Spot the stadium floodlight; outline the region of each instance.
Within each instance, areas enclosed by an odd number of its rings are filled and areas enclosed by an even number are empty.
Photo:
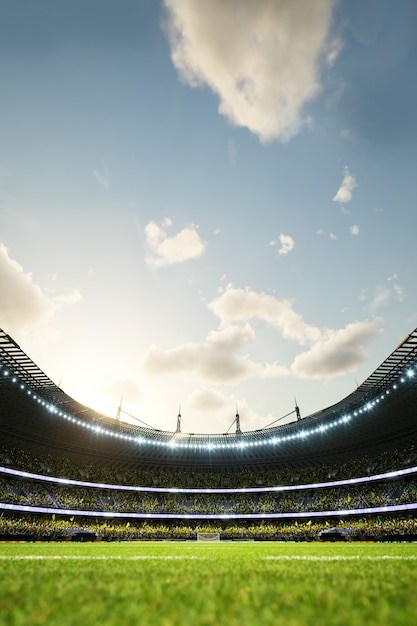
[[[351,421],[352,417],[356,417],[372,410],[393,391],[399,390],[398,381],[393,383],[390,389],[386,389],[377,396],[372,399],[367,398],[362,406],[357,407],[352,414],[343,414],[324,424],[309,428],[304,426],[303,430],[286,435],[279,435],[269,436],[266,431],[263,439],[245,439],[238,441],[223,442],[218,444],[211,441],[179,441],[156,439],[145,435],[141,436],[117,433],[111,429],[89,423],[67,413],[58,410],[56,406],[48,402],[21,382],[19,389],[24,391],[30,398],[51,413],[78,426],[95,432],[100,435],[119,438],[140,445],[144,445],[175,449],[192,449],[195,453],[217,450],[239,449],[243,451],[247,448],[252,448],[256,446],[275,446],[282,443],[303,440],[313,435],[321,435],[331,429],[345,425]],[[403,385],[414,377],[416,365],[414,362],[402,375],[399,380]],[[12,373],[1,366],[3,376],[9,377]],[[15,383],[20,381],[19,377],[13,373],[13,378],[9,379]]]

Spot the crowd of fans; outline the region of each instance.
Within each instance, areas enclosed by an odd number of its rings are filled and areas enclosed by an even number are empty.
[[[35,457],[22,450],[0,448],[0,466],[43,475],[111,485],[107,488],[76,485],[64,485],[32,478],[19,478],[0,471],[0,501],[7,504],[56,509],[56,516],[31,517],[27,515],[20,517],[5,512],[0,518],[0,534],[43,536],[60,539],[64,538],[69,526],[80,524],[81,516],[60,515],[59,511],[93,511],[111,513],[125,513],[206,515],[292,513],[328,512],[329,520],[321,522],[312,521],[280,523],[273,521],[248,525],[240,521],[221,526],[214,524],[204,526],[204,531],[221,532],[222,539],[311,539],[331,524],[332,515],[344,511],[417,503],[417,474],[393,480],[381,480],[355,485],[312,488],[301,487],[306,484],[366,476],[417,465],[416,449],[411,448],[394,453],[383,454],[371,459],[360,459],[334,467],[312,467],[288,471],[275,469],[267,471],[245,470],[227,473],[189,473],[183,471],[154,470],[146,468],[121,472],[107,467],[82,464],[70,460]],[[91,519],[84,523],[98,536],[104,539],[193,539],[197,531],[195,526],[173,522],[169,524],[147,523],[135,520],[121,523],[97,520],[91,523]],[[412,518],[367,518],[348,522],[356,539],[370,534],[393,535],[417,532],[417,521]],[[258,487],[300,485],[295,490],[248,493],[230,493],[207,494],[197,489]],[[145,489],[155,486],[169,488],[193,488],[194,492],[150,492]],[[120,485],[141,486],[146,490],[122,490]]]
[[[54,458],[50,456],[35,457],[22,450],[0,447],[0,465],[39,474],[79,480],[118,485],[126,485],[150,487],[203,488],[239,488],[313,483],[352,478],[387,472],[417,465],[417,450],[413,445],[408,448],[384,453],[372,458],[362,457],[337,465],[312,465],[306,468],[257,470],[248,469],[224,472],[214,471],[196,471],[144,468],[133,468],[125,471],[102,464],[75,462],[67,458]]]
[[[327,532],[332,539],[340,532],[340,539],[351,541],[382,540],[395,540],[414,539],[417,535],[417,519],[411,516],[383,518],[379,516],[373,517],[365,517],[354,520],[341,519],[337,522],[331,520],[316,522],[309,520],[301,522],[294,521],[284,522],[263,522],[256,524],[242,522],[193,524],[189,522],[170,524],[155,522],[131,522],[107,521],[68,518],[60,519],[53,516],[0,516],[0,537],[8,536],[35,541],[48,540],[63,541],[76,539],[78,534],[90,533],[95,539],[105,541],[164,540],[195,540],[199,532],[220,533],[220,540],[240,540],[303,541],[324,540]]]
[[[405,504],[417,502],[417,484],[413,479],[407,480],[383,481],[375,483],[311,489],[299,489],[288,492],[275,492],[216,494],[196,493],[189,494],[177,493],[151,493],[76,486],[66,486],[0,475],[0,500],[5,503],[70,510],[98,511],[130,513],[187,514],[224,514],[279,513],[349,510]]]

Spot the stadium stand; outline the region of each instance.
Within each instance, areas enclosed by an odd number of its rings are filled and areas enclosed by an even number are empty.
[[[162,431],[114,420],[76,402],[42,372],[9,335],[0,330],[0,510],[0,537],[15,537],[82,540],[97,539],[196,539],[198,533],[220,533],[221,539],[338,539],[415,537],[417,530],[417,426],[415,418],[417,391],[417,330],[413,331],[359,387],[341,402],[289,424],[254,431],[209,435]]]

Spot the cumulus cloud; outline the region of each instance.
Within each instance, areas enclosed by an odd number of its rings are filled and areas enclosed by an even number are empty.
[[[204,423],[203,432],[221,432],[226,429],[224,424],[231,425],[235,415],[236,400],[233,394],[227,396],[212,388],[205,387],[194,390],[187,399],[185,410],[190,412],[194,417],[198,417],[199,423]]]
[[[280,329],[285,338],[295,340],[301,344],[317,340],[320,336],[320,330],[308,324],[303,320],[302,316],[294,311],[291,301],[274,297],[269,295],[239,288],[229,288],[219,297],[211,302],[208,306],[221,321],[224,326],[232,322],[245,322],[256,318]]]
[[[167,11],[166,31],[170,42],[172,60],[182,80],[192,87],[207,86],[220,97],[219,113],[225,116],[235,125],[247,128],[264,142],[274,140],[287,141],[298,133],[303,123],[303,107],[316,96],[320,89],[320,71],[322,62],[333,63],[340,49],[340,42],[330,41],[329,37],[334,0],[298,0],[292,3],[285,0],[238,0],[199,2],[192,0],[164,0]]]
[[[151,253],[146,259],[147,264],[157,268],[169,265],[180,264],[188,260],[200,257],[204,252],[207,244],[200,237],[196,230],[196,226],[192,224],[183,229],[175,235],[169,236],[167,231],[172,225],[170,218],[166,218],[159,224],[154,221],[149,222],[145,228],[145,235],[147,243]]]
[[[367,357],[364,346],[378,334],[381,323],[378,319],[371,322],[356,322],[337,330],[316,327],[305,322],[302,316],[295,311],[290,301],[245,289],[238,289],[231,286],[208,306],[221,322],[220,330],[210,332],[204,342],[187,343],[168,350],[162,350],[154,346],[149,349],[143,361],[144,371],[151,375],[178,374],[201,381],[205,384],[227,385],[239,383],[249,378],[278,378],[291,375],[301,378],[325,378],[334,377],[354,370],[365,361]],[[255,340],[255,333],[249,322],[255,318],[278,330],[285,339],[292,340],[306,348],[294,358],[292,363],[288,366],[276,362],[263,364],[253,361],[249,356],[241,354],[242,348]]]
[[[351,234],[355,236],[358,235],[359,235],[360,231],[359,225],[355,224],[351,226],[350,229]]]
[[[312,378],[336,376],[353,370],[363,363],[366,355],[362,345],[368,342],[379,332],[380,320],[369,322],[357,322],[339,330],[320,328],[307,324],[299,313],[294,311],[293,304],[287,300],[283,300],[264,294],[234,288],[230,288],[220,296],[210,303],[209,307],[220,320],[223,325],[233,322],[247,322],[255,318],[279,329],[284,338],[293,340],[302,345],[308,345],[309,349],[296,357],[291,367],[291,373],[299,377]]]
[[[226,422],[232,432],[236,428],[232,425],[238,409],[240,417],[240,423],[241,429],[245,431],[259,428],[260,424],[264,425],[274,419],[270,415],[262,417],[250,408],[245,398],[241,398],[237,399],[234,394],[222,394],[216,389],[204,387],[196,390],[190,394],[186,407],[194,413],[199,413],[208,424],[207,432],[219,432]],[[213,430],[214,423],[220,426],[215,430]]]
[[[360,365],[367,360],[367,355],[363,347],[379,333],[380,320],[375,320],[371,322],[361,322],[350,324],[340,330],[334,331],[328,330],[319,341],[315,342],[311,349],[299,355],[294,359],[291,369],[293,374],[301,378],[321,378],[332,377],[354,371]]]
[[[144,358],[143,365],[145,372],[152,375],[169,374],[183,374],[201,381],[217,384],[227,384],[240,382],[252,376],[265,377],[275,377],[289,372],[277,364],[263,365],[253,362],[248,357],[239,355],[240,349],[246,344],[254,339],[255,335],[252,328],[247,324],[243,327],[229,326],[228,328],[211,332],[203,343],[187,343],[172,349],[164,351],[152,346]]]
[[[349,171],[346,166],[344,169],[344,177],[341,185],[336,194],[333,198],[333,201],[339,203],[340,205],[344,205],[352,200],[352,195],[353,189],[357,188],[357,183],[355,178]]]
[[[281,234],[279,235],[279,239],[281,246],[278,251],[279,255],[281,255],[286,256],[289,252],[293,250],[295,243],[292,237],[288,235]]]
[[[190,408],[197,411],[209,413],[227,410],[229,413],[231,408],[237,403],[233,395],[226,396],[211,388],[204,388],[202,389],[198,389],[193,392],[188,399]]]
[[[3,329],[17,338],[24,334],[25,332],[46,322],[50,319],[56,310],[65,306],[71,306],[81,299],[80,293],[76,290],[66,295],[60,295],[52,298],[47,296],[38,285],[34,282],[32,274],[24,271],[23,267],[16,261],[10,257],[7,248],[0,242],[0,324]]]

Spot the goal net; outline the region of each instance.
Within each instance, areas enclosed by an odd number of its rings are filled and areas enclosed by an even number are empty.
[[[220,541],[220,533],[212,532],[198,532],[197,535],[197,541],[205,542]]]

